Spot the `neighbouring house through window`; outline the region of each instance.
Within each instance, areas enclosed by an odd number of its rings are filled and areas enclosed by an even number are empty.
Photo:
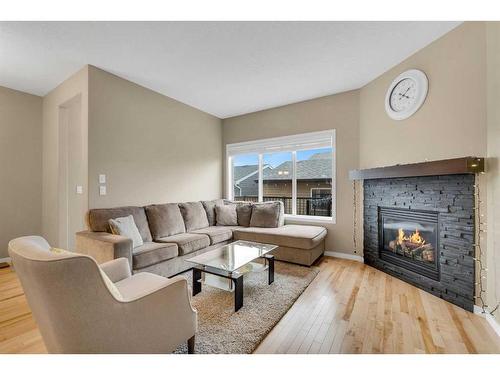
[[[227,155],[228,198],[233,200],[259,202],[279,200],[283,202],[286,216],[335,219],[335,130],[318,132],[226,145]]]

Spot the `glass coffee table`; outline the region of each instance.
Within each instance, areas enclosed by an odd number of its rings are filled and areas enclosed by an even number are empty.
[[[260,272],[268,269],[268,285],[272,284],[274,280],[274,256],[270,252],[279,246],[247,241],[237,241],[230,244],[225,245],[200,255],[185,260],[193,264],[193,279],[192,292],[193,296],[201,292],[203,283],[209,285],[234,292],[235,296],[235,311],[238,311],[243,305],[243,275],[249,272]],[[254,261],[258,259],[264,259],[264,264]],[[221,278],[227,280],[227,283],[221,282]]]

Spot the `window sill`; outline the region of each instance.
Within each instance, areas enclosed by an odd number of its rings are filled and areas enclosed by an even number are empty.
[[[317,216],[293,215],[289,214],[285,214],[284,217],[286,222],[308,222],[312,223],[331,224],[336,224],[336,220],[333,217]]]

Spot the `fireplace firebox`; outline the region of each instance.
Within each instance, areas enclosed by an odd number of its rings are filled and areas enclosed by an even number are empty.
[[[440,276],[439,267],[439,218],[437,212],[426,211],[410,209],[379,207],[378,223],[379,229],[379,255],[381,259],[400,267],[404,268],[435,280],[439,280]]]

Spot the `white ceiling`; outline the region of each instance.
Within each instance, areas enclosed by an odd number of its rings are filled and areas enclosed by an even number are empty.
[[[39,95],[44,95],[86,64],[91,64],[221,118],[233,116],[354,89],[361,87],[431,42],[457,26],[460,22],[0,22],[0,85]]]

